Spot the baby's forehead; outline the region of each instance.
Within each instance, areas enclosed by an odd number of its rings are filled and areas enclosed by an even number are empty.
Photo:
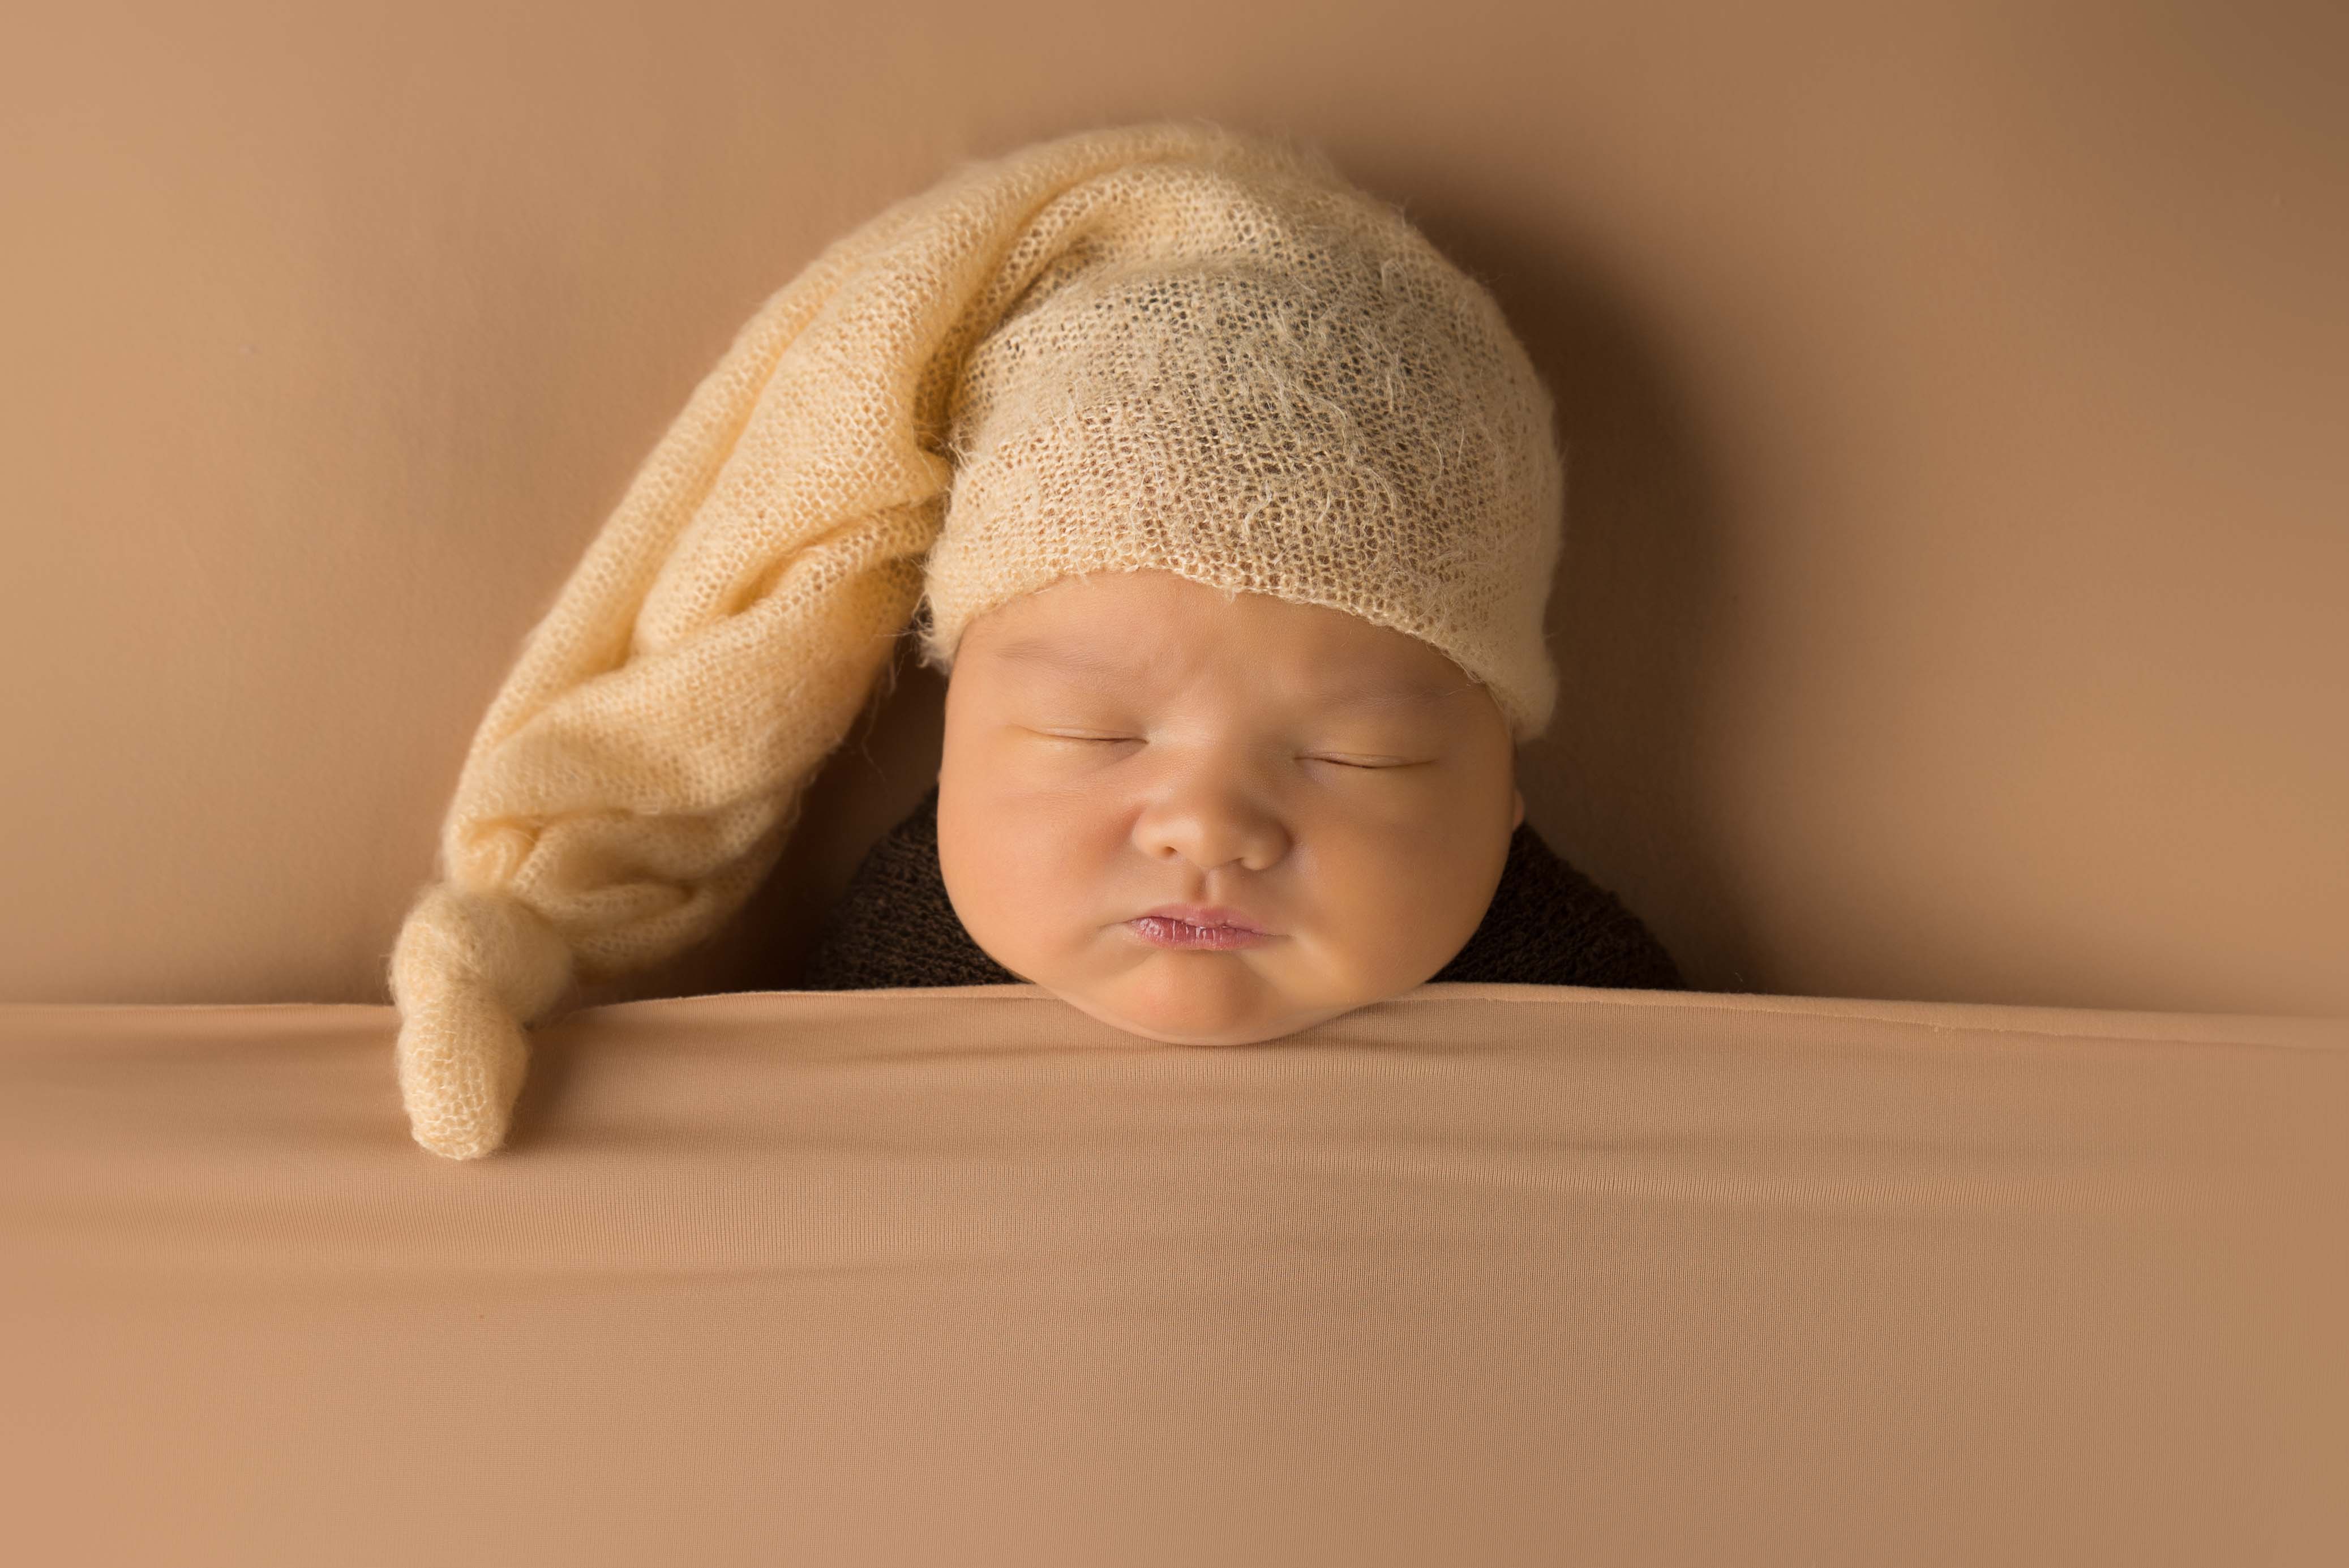
[[[1206,686],[1236,705],[1269,709],[1299,703],[1360,704],[1434,712],[1439,703],[1475,685],[1441,656],[1423,660],[1380,651],[1345,650],[1256,640],[1239,647],[1206,645],[1177,636],[1142,639],[1101,628],[1069,628],[1051,635],[1031,632],[1004,639],[990,649],[988,663],[1010,680],[1049,688],[1070,687],[1134,696]]]
[[[1072,575],[1010,599],[978,619],[980,660],[994,677],[1019,686],[1083,684],[1126,692],[1206,688],[1218,691],[1227,701],[1250,691],[1267,706],[1355,698],[1366,692],[1430,704],[1475,686],[1459,665],[1433,644],[1347,610],[1263,593],[1228,590],[1161,570]]]

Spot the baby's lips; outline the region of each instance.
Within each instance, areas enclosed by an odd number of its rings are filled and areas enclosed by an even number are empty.
[[[1266,923],[1240,910],[1229,907],[1169,903],[1155,907],[1134,919],[1161,918],[1177,920],[1188,925],[1210,928],[1228,927],[1261,935],[1272,934]]]

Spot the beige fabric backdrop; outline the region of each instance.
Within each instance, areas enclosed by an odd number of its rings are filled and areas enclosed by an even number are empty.
[[[0,597],[0,804],[9,888],[0,999],[375,1002],[398,913],[422,881],[466,741],[515,649],[656,438],[742,320],[828,240],[966,158],[1086,125],[1186,113],[1314,138],[1493,286],[1554,385],[1573,455],[1571,536],[1551,618],[1567,689],[1554,732],[1526,758],[1535,824],[1649,919],[1702,986],[1828,995],[2231,1012],[2349,1013],[2348,461],[2344,459],[2349,14],[2331,4],[1504,5],[895,5],[516,3],[297,7],[223,3],[41,7],[0,52],[0,470],[9,476]],[[643,981],[640,994],[786,983],[811,920],[935,765],[939,689],[919,675],[823,780],[793,857],[728,943]]]

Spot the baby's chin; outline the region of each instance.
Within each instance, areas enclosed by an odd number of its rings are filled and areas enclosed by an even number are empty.
[[[1292,1035],[1379,1000],[1375,997],[1330,1004],[1292,1001],[1266,987],[1253,987],[1253,994],[1232,995],[1226,988],[1179,985],[1180,977],[1127,975],[1105,985],[1063,988],[1042,982],[1046,991],[1087,1014],[1121,1031],[1163,1044],[1203,1047],[1242,1046],[1266,1043]],[[1186,955],[1178,961],[1200,963],[1203,955]],[[1171,995],[1168,980],[1179,982]],[[1203,961],[1222,962],[1222,956]]]

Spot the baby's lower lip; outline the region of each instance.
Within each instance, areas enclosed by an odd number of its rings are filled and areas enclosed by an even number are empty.
[[[1270,940],[1268,934],[1233,927],[1205,927],[1190,925],[1167,917],[1140,917],[1124,923],[1145,940],[1158,947],[1219,950],[1251,947]]]

